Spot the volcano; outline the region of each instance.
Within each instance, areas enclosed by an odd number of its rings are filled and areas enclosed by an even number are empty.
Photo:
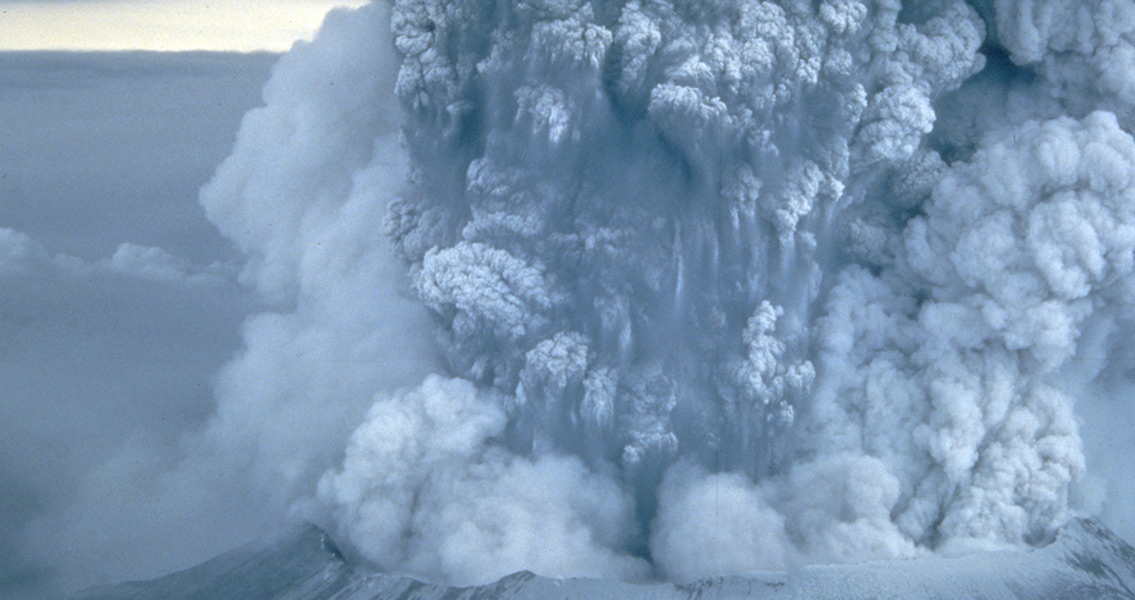
[[[523,570],[489,584],[471,587],[452,587],[425,583],[409,577],[381,573],[345,557],[326,532],[310,524],[281,537],[251,543],[189,569],[152,580],[89,589],[74,596],[70,600],[183,600],[239,598],[245,600],[456,600],[628,599],[679,600],[709,598],[849,600],[864,599],[896,599],[1079,600],[1135,599],[1135,549],[1093,518],[1069,521],[1050,545],[1035,549],[982,552],[950,558],[936,556],[919,559],[879,561],[850,565],[809,566],[789,573],[759,572],[703,579],[685,584],[628,582],[580,578],[547,578]]]

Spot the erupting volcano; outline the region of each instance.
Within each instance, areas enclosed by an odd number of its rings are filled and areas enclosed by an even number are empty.
[[[350,560],[440,585],[483,585],[512,573],[678,583],[741,573],[1046,546],[1077,513],[1122,524],[1131,478],[1107,438],[1131,440],[1135,265],[1135,5],[1127,0],[450,0],[398,0],[333,12],[314,41],[299,44],[276,65],[261,107],[245,116],[234,150],[200,194],[207,216],[246,258],[240,279],[270,305],[244,323],[243,349],[216,378],[217,412],[167,480],[207,481],[209,456],[239,456],[239,476],[268,519],[307,520],[327,530]]]

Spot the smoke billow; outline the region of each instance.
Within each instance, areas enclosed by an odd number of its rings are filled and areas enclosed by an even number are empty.
[[[359,554],[387,569],[458,583],[482,582],[524,567],[545,574],[688,580],[707,575],[1048,541],[1077,506],[1106,503],[1080,488],[1087,459],[1073,408],[1080,395],[1117,399],[1130,377],[1111,365],[1134,321],[1128,304],[1135,285],[1135,11],[1126,1],[821,1],[560,0],[513,2],[400,0],[333,15],[319,37],[283,59],[266,91],[267,106],[247,116],[234,152],[202,195],[210,217],[249,257],[244,279],[282,308],[246,323],[245,350],[221,375],[215,433],[263,458],[257,480],[283,507],[333,521]]]
[[[525,568],[543,572],[630,577],[645,575],[645,562],[612,551],[625,541],[631,528],[632,505],[612,479],[590,472],[578,458],[565,456],[520,457],[490,442],[503,434],[508,418],[500,402],[484,396],[469,381],[429,376],[420,388],[373,406],[365,423],[352,434],[341,474],[323,479],[320,494],[337,499],[337,518],[363,555],[382,564],[403,566],[413,572],[428,573],[463,582],[497,577]]]
[[[323,473],[342,460],[347,439],[366,414],[376,392],[412,385],[439,368],[426,309],[410,298],[409,282],[381,231],[386,201],[405,180],[406,160],[398,150],[398,112],[391,91],[397,67],[379,7],[329,15],[318,42],[299,44],[275,66],[261,106],[244,116],[235,148],[200,194],[208,218],[244,254],[241,282],[256,292],[259,303],[237,293],[232,265],[198,268],[161,249],[123,243],[107,258],[91,262],[50,251],[25,235],[0,227],[0,314],[19,325],[22,311],[96,347],[79,354],[48,335],[42,347],[21,340],[36,331],[15,329],[2,351],[36,350],[22,364],[59,371],[48,376],[75,383],[61,392],[76,408],[57,400],[14,405],[36,419],[13,413],[12,443],[28,445],[13,458],[82,453],[82,461],[24,462],[43,479],[65,478],[61,493],[9,543],[58,572],[52,576],[65,588],[156,576],[203,561],[230,547],[277,528],[292,514],[309,515],[305,505]],[[110,421],[108,440],[91,443],[55,412],[79,422]],[[30,377],[7,380],[17,399],[40,384]],[[159,407],[174,393],[191,397],[180,402],[181,413]],[[59,306],[44,317],[20,307],[44,305],[44,298]],[[21,423],[31,422],[44,440],[17,431]],[[56,464],[80,463],[57,477]],[[114,150],[129,158],[144,149]]]

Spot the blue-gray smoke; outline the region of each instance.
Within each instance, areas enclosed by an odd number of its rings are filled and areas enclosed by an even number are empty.
[[[1046,542],[1076,507],[1102,510],[1107,495],[1087,482],[1074,398],[1090,395],[1114,399],[1131,386],[1113,359],[1131,331],[1135,260],[1135,6],[1124,0],[921,1],[456,0],[401,0],[334,15],[319,38],[283,60],[267,92],[267,107],[248,116],[236,149],[202,197],[211,219],[250,256],[245,280],[281,305],[281,314],[257,316],[246,329],[247,350],[223,374],[215,438],[236,439],[271,466],[256,473],[280,503],[304,515],[332,519],[357,552],[385,568],[458,583],[482,582],[521,568],[551,575],[691,578],[722,573]],[[395,253],[410,277],[400,296],[392,273]],[[424,342],[435,331],[441,366]],[[420,387],[391,392],[432,370]]]

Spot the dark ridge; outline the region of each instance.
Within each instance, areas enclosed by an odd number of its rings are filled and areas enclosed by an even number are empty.
[[[304,598],[327,598],[347,583],[352,571],[328,534],[318,527],[309,524],[273,540],[254,542],[234,549],[192,568],[149,581],[129,582],[111,586],[100,586],[83,591],[74,596],[73,600],[220,600],[228,598],[235,600],[268,600],[284,598],[298,590],[305,590]]]

